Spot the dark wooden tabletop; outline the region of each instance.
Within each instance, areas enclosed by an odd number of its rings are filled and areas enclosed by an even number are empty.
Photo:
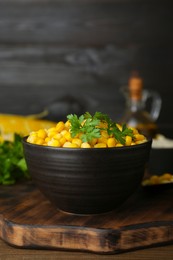
[[[110,255],[102,255],[87,253],[78,252],[74,252],[51,250],[42,250],[18,249],[10,246],[1,240],[0,241],[0,260],[50,260],[62,260],[60,259],[66,260],[70,259],[71,260],[75,259],[73,260],[79,259],[86,260],[90,259],[91,260],[145,260],[144,259],[148,260],[152,259],[163,260],[163,259],[172,260],[173,258],[173,245],[158,247],[130,252],[118,254]]]
[[[2,221],[5,217],[5,222],[11,230],[15,225],[16,221],[16,217],[13,218],[11,224],[9,223],[8,218],[12,214],[16,215],[15,208],[19,209],[17,201],[22,198],[26,198],[30,197],[30,192],[31,188],[35,189],[32,183],[29,182],[26,186],[23,182],[14,186],[5,187],[1,187],[0,194],[0,206],[1,204],[0,213],[1,213],[0,218],[0,232],[2,239],[0,239],[0,260],[21,259],[19,260],[38,259],[36,260],[43,259],[41,260],[48,259],[57,260],[64,259],[93,259],[97,260],[116,259],[137,259],[141,260],[146,259],[157,259],[164,260],[162,259],[173,260],[173,242],[170,238],[166,243],[158,243],[153,247],[148,247],[144,249],[137,249],[129,251],[125,251],[120,253],[113,253],[108,254],[100,253],[90,253],[82,251],[78,251],[54,249],[37,249],[33,245],[31,250],[24,247],[20,248],[15,247],[16,244],[10,245],[3,241],[13,241],[11,240],[6,240],[5,237],[7,229],[3,229]],[[171,239],[171,230],[167,229],[167,234]],[[20,211],[20,218],[22,218],[22,214],[26,215],[25,211]],[[15,239],[13,232],[8,234],[11,238]],[[171,193],[165,191],[162,195],[163,197]],[[172,211],[170,208],[164,211],[171,214]],[[11,205],[16,205],[11,211],[10,209]],[[21,225],[19,232],[21,234],[23,226]],[[163,208],[160,207],[160,214],[163,214],[162,211]],[[29,205],[27,199],[25,205]],[[41,210],[40,213],[43,217]],[[159,194],[156,195],[159,197]],[[32,214],[29,216],[32,217]],[[169,203],[165,203],[169,205]],[[24,233],[24,237],[26,237]]]

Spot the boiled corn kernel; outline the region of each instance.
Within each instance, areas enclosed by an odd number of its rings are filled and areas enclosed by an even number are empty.
[[[91,148],[91,145],[89,143],[85,142],[81,144],[81,148]]]
[[[173,183],[173,175],[169,173],[165,173],[161,175],[153,175],[149,178],[142,181],[142,185],[144,186],[151,185],[155,185],[169,183]]]
[[[61,133],[63,136],[67,133],[69,132],[65,129],[62,131],[61,132]]]
[[[108,138],[109,138],[109,136],[107,132],[108,131],[102,130],[101,133],[101,137]]]
[[[158,184],[159,182],[159,176],[155,175],[153,175],[150,179],[151,184]]]
[[[65,129],[68,130],[70,129],[71,124],[69,120],[68,119],[65,123]]]
[[[27,139],[27,143],[28,142],[33,144],[37,142],[36,141],[37,137],[33,136],[29,136]]]
[[[107,142],[107,146],[110,147],[115,147],[117,143],[116,139],[113,137],[112,138],[108,138]]]
[[[97,138],[93,138],[90,142],[89,140],[89,143],[92,147],[97,143],[98,139]]]
[[[125,139],[125,144],[126,146],[130,146],[132,142],[132,137],[130,136],[126,136]]]
[[[138,130],[137,129],[133,127],[129,127],[133,132],[134,136],[136,134],[138,134]]]
[[[80,147],[82,143],[82,140],[78,138],[74,138],[73,140],[72,138],[72,143],[76,144],[79,148]]]
[[[79,147],[75,144],[70,142],[65,142],[63,146],[65,148],[77,148]]]
[[[36,143],[38,145],[42,145],[44,143],[44,139],[40,138],[37,138]]]
[[[95,143],[94,148],[106,148],[107,147],[106,143],[100,143],[102,142],[96,144]]]
[[[59,141],[55,139],[50,139],[52,140],[48,141],[48,146],[60,147],[61,146]]]
[[[160,181],[170,181],[172,179],[172,175],[170,173],[166,173],[161,176],[160,177]]]
[[[145,136],[141,134],[135,134],[134,136],[137,142],[138,141],[143,141],[145,138]]]
[[[99,127],[102,128],[107,128],[107,123],[103,122],[100,122]]]
[[[69,121],[64,122],[60,121],[55,126],[48,129],[40,129],[36,131],[31,132],[27,139],[28,142],[35,144],[52,146],[57,147],[80,148],[93,148],[120,147],[125,146],[119,142],[113,135],[112,133],[110,136],[106,130],[101,130],[100,132],[101,136],[98,138],[93,138],[91,141],[87,142],[82,142],[82,137],[83,133],[82,132],[77,134],[73,139],[70,132],[70,125],[71,125]],[[138,130],[134,128],[130,128],[134,131],[134,137],[133,141],[131,136],[126,136],[125,139],[125,145],[127,146],[139,144],[145,142],[146,140],[145,136],[141,134],[139,134]],[[105,128],[106,128],[108,124],[100,122],[100,127]],[[117,127],[121,130],[122,130],[122,126],[118,124],[117,123]]]
[[[63,137],[59,139],[59,141],[62,147],[66,141],[65,137],[61,136]]]
[[[61,133],[55,133],[55,135],[53,135],[53,138],[59,140],[63,137]]]
[[[122,147],[124,145],[120,143],[118,143],[117,142],[116,147]]]
[[[37,133],[38,137],[39,137],[43,139],[45,139],[47,137],[47,133],[45,129],[40,129],[40,131],[39,129]]]
[[[64,138],[68,141],[72,141],[72,138],[70,132],[68,132],[64,134]]]
[[[99,137],[101,138],[98,138],[98,143],[102,143],[107,144],[107,138],[103,137]]]
[[[56,127],[56,131],[61,132],[65,127],[65,125],[63,121],[61,121],[57,123]]]

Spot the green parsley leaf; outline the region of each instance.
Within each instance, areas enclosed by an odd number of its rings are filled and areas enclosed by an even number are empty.
[[[74,137],[78,134],[82,132],[81,138],[83,142],[87,142],[92,140],[92,139],[101,137],[101,130],[105,130],[107,131],[109,135],[113,135],[120,143],[124,145],[125,143],[125,138],[127,135],[132,137],[133,140],[134,138],[133,131],[124,124],[122,126],[122,130],[119,129],[116,122],[113,122],[109,116],[100,112],[96,112],[93,116],[88,112],[87,112],[79,117],[76,114],[72,115],[72,114],[67,116],[67,119],[70,121],[71,125],[70,131],[73,138]],[[99,127],[100,122],[103,122],[107,124],[107,128],[103,128]]]
[[[86,113],[86,114],[79,117],[76,114],[72,115],[68,115],[67,118],[70,121],[71,125],[70,131],[73,138],[74,137],[78,134],[82,132],[81,139],[84,142],[86,142],[90,141],[94,138],[98,138],[101,136],[100,131],[97,127],[101,121],[96,118],[92,117],[89,113]]]
[[[22,139],[21,135],[15,134],[14,137],[14,141],[6,141],[8,140],[3,141],[0,145],[0,184],[5,185],[10,185],[21,179],[29,179],[30,177],[29,173],[28,172],[26,163],[23,152]]]

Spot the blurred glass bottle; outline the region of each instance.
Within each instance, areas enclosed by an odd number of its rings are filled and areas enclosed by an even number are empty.
[[[158,128],[156,122],[159,116],[162,102],[160,95],[156,92],[144,89],[143,88],[143,80],[135,71],[129,79],[128,86],[124,88],[121,88],[126,99],[126,107],[125,112],[121,120],[122,123],[126,123],[129,126],[134,127],[138,129],[140,133],[144,134],[145,136],[154,138],[155,136],[158,132]],[[150,101],[150,111],[147,111],[146,105],[147,101]]]

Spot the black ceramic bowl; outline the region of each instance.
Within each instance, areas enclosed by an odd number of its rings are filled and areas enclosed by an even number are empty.
[[[24,152],[29,171],[32,177],[33,181],[44,195],[59,209],[67,212],[79,214],[95,214],[107,212],[113,210],[123,203],[137,188],[140,183],[144,175],[145,165],[148,160],[151,146],[151,141],[142,144],[131,146],[112,148],[58,148],[31,144],[26,142],[26,136],[23,141]]]

